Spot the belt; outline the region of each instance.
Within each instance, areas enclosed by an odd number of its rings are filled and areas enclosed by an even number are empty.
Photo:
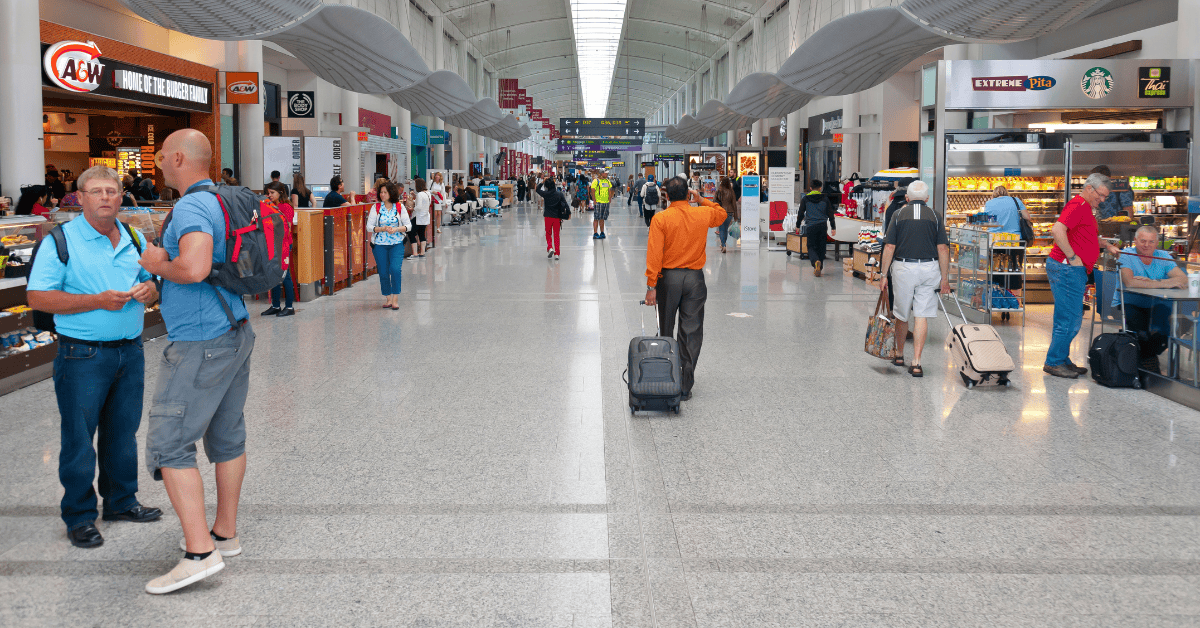
[[[919,263],[932,262],[937,261],[937,258],[923,258],[919,259],[903,258],[896,258],[896,261],[910,263]]]
[[[65,342],[99,348],[117,348],[133,344],[141,340],[140,336],[137,338],[108,341],[99,341],[78,339],[59,334],[57,339],[60,343]]]

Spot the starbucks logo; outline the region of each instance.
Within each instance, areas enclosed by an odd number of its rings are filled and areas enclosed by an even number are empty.
[[[1105,97],[1112,91],[1114,84],[1114,80],[1111,72],[1102,67],[1093,67],[1086,72],[1081,83],[1081,88],[1085,95],[1092,99],[1100,99]]]

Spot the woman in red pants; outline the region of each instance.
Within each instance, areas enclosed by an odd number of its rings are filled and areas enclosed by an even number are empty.
[[[548,252],[547,258],[559,259],[560,251],[560,231],[563,220],[569,219],[571,212],[570,206],[564,194],[557,189],[553,175],[547,174],[541,185],[537,187],[536,192],[545,200],[543,213],[546,231],[547,248]]]

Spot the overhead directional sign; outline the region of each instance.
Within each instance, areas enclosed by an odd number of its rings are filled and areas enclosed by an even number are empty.
[[[560,118],[560,132],[562,137],[640,137],[644,134],[645,124],[645,118],[588,118],[576,119]]]
[[[638,152],[642,150],[642,140],[638,138],[620,139],[574,138],[559,138],[558,143],[558,151],[563,152],[575,150],[620,150],[630,152]]]
[[[617,159],[621,157],[618,150],[574,150],[573,155],[574,159],[579,160]]]

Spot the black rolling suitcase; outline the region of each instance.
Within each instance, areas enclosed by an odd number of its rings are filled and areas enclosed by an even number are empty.
[[[682,398],[682,366],[678,343],[675,338],[660,336],[646,336],[642,317],[642,336],[634,337],[629,344],[627,380],[629,395],[629,406],[632,414],[638,411],[673,411],[678,415]]]
[[[1124,302],[1123,283],[1118,266],[1117,275],[1117,291],[1121,296],[1122,331],[1113,333],[1102,333],[1093,339],[1087,356],[1092,379],[1102,386],[1113,388],[1142,388],[1138,372],[1139,368],[1140,346],[1137,335],[1128,331],[1124,316]],[[1093,309],[1098,309],[1098,304]]]

